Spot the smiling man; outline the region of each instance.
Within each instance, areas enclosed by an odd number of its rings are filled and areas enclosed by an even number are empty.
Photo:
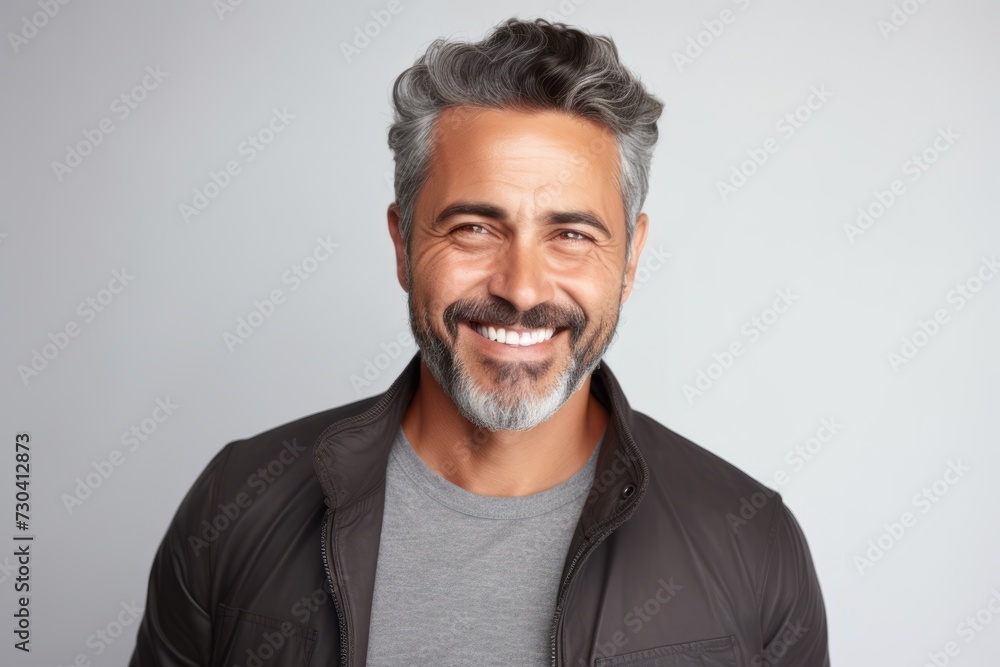
[[[632,288],[649,223],[642,207],[662,106],[620,62],[613,41],[558,24],[510,19],[477,44],[439,40],[395,81],[389,142],[396,160],[396,201],[388,207],[388,228],[419,351],[385,393],[295,421],[222,448],[187,493],[156,555],[133,665],[550,665],[554,666],[673,665],[825,667],[829,664],[824,600],[805,538],[780,495],[630,406],[615,376],[603,361]]]
[[[433,165],[414,204],[408,251],[400,231],[401,211],[396,203],[389,208],[389,230],[395,243],[400,284],[410,293],[410,323],[422,355],[420,384],[402,423],[412,446],[432,468],[441,471],[453,454],[452,443],[469,443],[478,433],[476,458],[460,462],[448,477],[459,486],[488,496],[521,496],[543,491],[566,479],[586,462],[606,428],[609,413],[588,390],[590,376],[611,342],[645,237],[647,216],[642,214],[630,235],[615,174],[618,170],[614,136],[604,125],[560,110],[491,109],[454,107],[443,110],[437,123],[438,142]]]

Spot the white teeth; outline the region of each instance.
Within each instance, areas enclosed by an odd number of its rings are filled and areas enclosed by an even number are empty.
[[[474,327],[479,334],[493,341],[510,345],[525,347],[549,340],[554,334],[554,328],[537,329],[520,333],[512,330],[508,331],[502,327],[488,326],[480,324]]]

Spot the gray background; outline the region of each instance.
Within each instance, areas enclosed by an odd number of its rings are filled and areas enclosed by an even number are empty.
[[[134,643],[136,622],[101,653],[90,636],[114,621],[123,603],[144,603],[151,558],[180,500],[207,461],[227,442],[384,390],[415,352],[411,343],[394,358],[377,356],[407,328],[405,295],[397,283],[385,218],[392,163],[386,144],[391,82],[437,36],[475,40],[508,15],[549,17],[613,36],[623,58],[666,104],[646,208],[652,222],[639,278],[607,360],[635,406],[780,491],[806,530],[827,603],[833,660],[840,665],[921,665],[952,640],[960,651],[951,664],[994,665],[1000,655],[1000,618],[967,638],[958,626],[1000,592],[1000,532],[996,518],[999,280],[989,280],[959,309],[954,291],[1000,251],[997,221],[998,5],[987,0],[910,1],[514,2],[482,4],[399,0],[400,11],[349,62],[342,50],[386,3],[243,2],[224,12],[210,2],[71,2],[47,18],[37,1],[17,0],[0,8],[3,95],[0,236],[3,318],[1,495],[10,521],[0,529],[1,664],[65,665],[82,653],[96,665],[124,665]],[[33,436],[31,492],[33,650],[29,658],[11,648],[14,434],[25,430]],[[230,352],[222,336],[275,288],[287,298],[250,338]],[[232,159],[242,171],[189,223],[178,210]],[[723,198],[717,186],[770,137],[780,146],[738,191]],[[897,178],[906,189],[853,243],[844,229]],[[327,236],[340,247],[296,290],[281,277]],[[856,559],[906,511],[917,519],[878,561],[860,571]],[[121,434],[151,416],[159,398],[179,406],[134,452],[121,444]],[[82,504],[67,509],[65,497],[117,448],[124,459]],[[971,469],[924,513],[912,498],[958,461]],[[72,321],[80,329],[39,373],[23,380],[19,369]],[[114,129],[68,174],[52,167],[107,117]],[[766,311],[780,289],[797,299],[756,341],[741,333],[744,323]],[[894,366],[890,358],[941,308],[948,319],[908,363]],[[276,107],[295,116],[250,163],[240,143],[267,126]],[[91,322],[78,308],[123,269],[134,277]],[[940,127],[959,137],[913,182],[904,163],[931,147]],[[775,125],[809,99],[811,86],[832,93],[790,137]],[[824,418],[843,425],[801,468],[785,457],[816,435]],[[142,84],[148,66],[167,73],[123,119],[116,98]],[[747,350],[720,374],[709,365],[736,340]],[[709,389],[690,400],[682,390],[703,371],[717,375]],[[701,32],[702,52],[684,67],[674,60]],[[704,25],[728,9],[734,19],[715,37]],[[370,361],[384,366],[367,386],[352,383]],[[898,31],[884,29],[897,10]]]

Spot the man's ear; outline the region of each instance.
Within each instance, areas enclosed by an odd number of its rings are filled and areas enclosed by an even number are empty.
[[[632,238],[632,247],[630,259],[626,269],[626,279],[627,283],[623,291],[621,304],[623,305],[628,298],[632,290],[636,271],[641,252],[645,244],[647,233],[648,217],[645,213],[641,213],[638,217]]]
[[[399,206],[394,202],[389,205],[387,212],[387,217],[389,232],[393,242],[395,250],[398,281],[405,292],[409,291],[406,278],[405,251],[405,246],[399,226],[401,218]]]

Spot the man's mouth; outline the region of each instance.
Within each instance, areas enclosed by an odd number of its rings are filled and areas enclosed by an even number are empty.
[[[495,342],[506,344],[513,347],[528,347],[547,341],[557,334],[565,329],[565,327],[554,327],[534,329],[515,329],[492,323],[468,321],[467,323],[471,329],[483,337]]]

